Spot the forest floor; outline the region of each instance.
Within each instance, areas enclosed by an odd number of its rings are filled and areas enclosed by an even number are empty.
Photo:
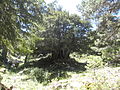
[[[2,83],[8,87],[12,86],[13,84],[13,90],[120,90],[120,67],[101,67],[103,68],[91,69],[87,70],[83,72],[69,72],[65,73],[69,76],[68,78],[58,79],[56,78],[51,80],[51,82],[46,85],[42,84],[44,83],[39,83],[35,80],[31,79],[29,75],[27,73],[27,75],[23,73],[24,71],[24,70],[17,73],[10,72],[6,71],[6,73],[1,73],[0,71],[0,74],[3,78],[1,82]],[[3,68],[0,69],[1,71]]]

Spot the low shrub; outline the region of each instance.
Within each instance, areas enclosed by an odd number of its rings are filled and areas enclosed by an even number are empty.
[[[41,83],[44,82],[49,82],[50,73],[48,71],[41,68],[36,68],[32,69],[30,73],[30,77],[35,80],[36,80]]]
[[[95,56],[91,55],[86,57],[88,63],[86,67],[89,69],[98,68],[105,66],[104,65],[103,59],[99,56]]]
[[[103,62],[103,60],[101,56],[89,55],[90,56],[85,55],[81,55],[74,53],[70,56],[73,58],[77,61],[81,63],[82,61],[82,63],[86,63],[87,62],[88,63],[86,67],[88,69],[90,69],[102,67],[104,66],[105,62]]]

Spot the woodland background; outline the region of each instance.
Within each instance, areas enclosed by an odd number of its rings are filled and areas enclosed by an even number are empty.
[[[13,86],[13,89],[18,90],[46,90],[46,88],[53,90],[62,90],[60,89],[69,90],[104,90],[119,90],[120,88],[120,53],[120,0],[90,0],[82,1],[82,4],[77,4],[78,11],[81,12],[81,16],[74,14],[70,14],[66,11],[62,9],[62,7],[58,5],[56,1],[52,2],[53,3],[48,4],[43,0],[0,0],[0,65],[1,85],[0,83],[1,88],[6,88],[2,84],[8,87]],[[96,28],[92,27],[94,23],[98,27]]]

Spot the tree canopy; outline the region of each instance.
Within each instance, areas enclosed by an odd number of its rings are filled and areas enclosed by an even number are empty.
[[[63,59],[69,58],[69,55],[74,52],[79,52],[79,54],[87,53],[91,54],[92,50],[91,51],[92,48],[95,52],[102,53],[98,55],[102,55],[105,56],[106,52],[108,54],[118,54],[120,51],[119,47],[120,39],[120,31],[119,27],[120,27],[119,21],[120,23],[120,19],[118,16],[119,12],[119,0],[89,0],[83,1],[81,5],[78,5],[78,10],[81,12],[82,16],[79,16],[75,14],[70,14],[66,11],[63,10],[61,6],[57,6],[56,2],[47,5],[43,0],[1,0],[0,3],[0,28],[1,26],[0,33],[0,43],[1,55],[3,59],[3,60],[7,62],[7,56],[8,50],[12,55],[17,54],[18,54],[26,56],[26,59],[29,54],[41,55],[45,55],[50,54],[54,60],[61,59],[65,60]],[[96,30],[92,30],[92,23],[96,24],[97,28]],[[108,53],[110,49],[111,53]],[[110,48],[115,48],[113,49]]]
[[[75,52],[83,52],[87,47],[89,43],[88,42],[87,33],[91,30],[90,27],[91,27],[90,23],[86,21],[82,21],[79,16],[75,15],[68,15],[70,14],[64,11],[59,11],[59,10],[57,11],[52,11],[52,13],[50,12],[51,14],[44,17],[44,21],[45,31],[41,32],[39,36],[43,38],[43,40],[37,42],[36,45],[37,49],[35,51],[39,53],[39,54],[46,53],[51,53],[53,58],[68,58],[70,54],[70,53]]]
[[[35,0],[34,2],[31,0],[1,0],[0,3],[0,28],[1,26],[0,33],[0,43],[1,47],[0,47],[2,50],[2,55],[4,59],[5,60],[6,60],[7,50],[13,51],[17,44],[16,44],[19,40],[19,42],[25,40],[24,36],[25,37],[26,37],[31,33],[38,28],[36,25],[36,24],[41,22],[42,20],[42,7],[44,7],[43,1],[41,0]],[[24,40],[21,40],[22,39]]]
[[[83,1],[82,5],[80,7],[80,5],[78,6],[79,10],[82,10],[80,11],[84,13],[82,13],[85,17],[85,18],[96,22],[94,23],[97,25],[97,29],[93,32],[96,32],[96,38],[95,43],[98,48],[99,46],[99,51],[101,51],[104,57],[106,57],[113,60],[114,59],[115,59],[114,57],[120,53],[119,45],[120,43],[120,39],[119,41],[120,37],[119,38],[120,34],[120,16],[119,18],[120,1],[118,0],[86,0],[88,1]]]

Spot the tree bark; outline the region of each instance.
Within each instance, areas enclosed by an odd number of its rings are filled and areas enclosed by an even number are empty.
[[[52,53],[52,58],[55,59],[68,59],[69,57],[70,52],[67,50],[61,49],[57,51]]]
[[[2,56],[3,60],[1,60],[5,63],[3,64],[7,64],[8,61],[7,56],[7,48],[4,44],[3,46],[2,51]]]
[[[29,54],[27,54],[25,58],[24,64],[26,64],[28,59]]]

